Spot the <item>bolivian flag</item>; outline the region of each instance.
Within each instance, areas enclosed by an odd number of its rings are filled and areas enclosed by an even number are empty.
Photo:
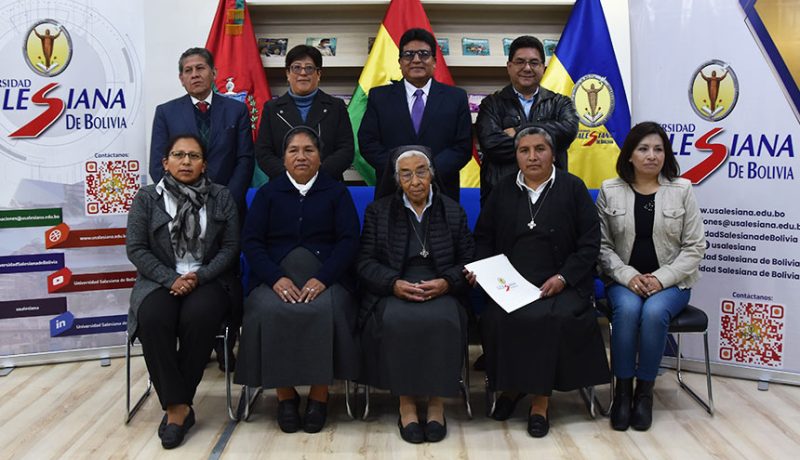
[[[617,176],[615,167],[620,148],[630,128],[630,112],[618,65],[600,0],[577,0],[541,83],[543,87],[572,98],[580,121],[578,135],[569,148],[569,171],[583,179],[588,188],[599,188],[603,180]]]
[[[422,28],[432,32],[431,25],[419,0],[392,0],[383,19],[351,100],[348,109],[356,143],[356,149],[353,165],[368,184],[375,185],[375,170],[361,157],[358,147],[358,131],[366,108],[368,92],[374,87],[385,85],[394,80],[400,80],[402,76],[398,60],[399,56],[399,40],[405,31],[412,28]],[[478,186],[479,168],[473,154],[473,158],[461,171],[461,186]],[[444,84],[455,85],[440,49],[437,44],[435,79]],[[465,177],[469,179],[474,178],[473,183],[465,185]]]

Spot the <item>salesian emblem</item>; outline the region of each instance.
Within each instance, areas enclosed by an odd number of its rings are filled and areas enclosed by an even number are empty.
[[[72,42],[69,32],[58,22],[50,19],[46,19],[36,23],[31,27],[26,35],[23,47],[24,58],[29,68],[39,75],[46,77],[53,77],[63,72],[68,66],[72,56]]]
[[[572,99],[579,117],[580,123],[587,127],[595,127],[603,125],[613,113],[615,105],[615,98],[613,90],[606,77],[595,74],[587,74],[578,80],[573,87],[572,95]]]
[[[705,120],[712,122],[722,120],[730,114],[735,106],[738,99],[739,89],[738,77],[728,63],[720,60],[714,59],[704,63],[693,73],[689,88],[689,98],[692,108],[696,114]]]

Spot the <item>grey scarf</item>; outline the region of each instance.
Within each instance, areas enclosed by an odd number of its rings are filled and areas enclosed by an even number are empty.
[[[177,180],[166,171],[163,178],[165,188],[177,200],[177,209],[172,221],[171,240],[177,258],[183,258],[188,250],[196,259],[201,260],[202,256],[202,242],[200,238],[201,231],[199,211],[205,206],[210,188],[211,182],[204,173],[194,184],[185,184]]]

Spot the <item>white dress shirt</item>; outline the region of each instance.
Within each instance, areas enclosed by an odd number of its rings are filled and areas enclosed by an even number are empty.
[[[428,81],[422,88],[418,88],[410,83],[405,79],[403,80],[404,84],[407,98],[408,109],[410,115],[412,113],[412,109],[415,99],[414,93],[419,89],[421,89],[423,92],[422,98],[424,103],[427,104],[427,100],[432,83],[432,79],[429,79]]]
[[[550,177],[535,189],[533,189],[526,185],[522,171],[518,171],[516,183],[521,190],[526,190],[530,199],[532,204],[535,204],[544,190],[548,183],[554,184],[555,178],[555,166],[553,166]]]

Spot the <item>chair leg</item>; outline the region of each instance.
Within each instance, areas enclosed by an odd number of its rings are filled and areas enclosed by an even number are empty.
[[[704,401],[689,385],[684,382],[681,367],[681,333],[676,334],[677,340],[676,374],[679,385],[685,391],[713,417],[713,398],[711,388],[711,381],[710,364],[708,350],[708,345],[707,330],[703,332],[704,338],[706,375],[708,395],[708,402]]]
[[[470,386],[469,363],[469,345],[466,343],[462,369],[462,374],[459,384],[460,382],[461,389],[468,418],[471,420],[473,417],[470,398]]]
[[[243,385],[238,405],[237,412],[238,421],[239,420],[249,421],[249,416],[250,418],[252,408],[263,390],[260,387],[255,390],[246,385]]]
[[[597,413],[597,406],[596,395],[594,386],[579,388],[579,393],[583,400],[589,414],[590,418],[596,419]]]
[[[223,339],[224,359],[224,363],[226,387],[226,404],[229,418],[233,421],[239,421],[239,416],[238,411],[233,408],[231,383],[232,375],[231,377],[228,349],[230,327],[226,325],[224,331]]]
[[[370,387],[369,385],[365,385],[365,403],[364,412],[362,416],[362,420],[366,422],[368,415],[369,417],[370,405]]]
[[[350,391],[350,381],[345,379],[345,399],[346,409],[347,413],[351,420],[355,419],[351,406]],[[356,386],[357,389],[357,383]]]
[[[152,382],[150,379],[148,374],[147,386],[143,394],[141,395],[132,408],[131,407],[131,340],[126,332],[126,415],[125,424],[128,424],[141,407],[150,394],[152,389]]]
[[[601,414],[606,417],[610,417],[610,412],[613,405],[613,401],[615,392],[615,379],[613,373],[613,350],[611,346],[611,341],[613,333],[613,328],[610,318],[608,322],[609,346],[610,356],[609,360],[609,364],[612,372],[610,386],[610,393],[607,408],[603,408],[602,404],[600,404],[599,399],[597,403]]]
[[[491,417],[494,413],[497,399],[495,391],[490,388],[488,376],[486,376],[484,380],[485,388],[486,414],[487,417]]]

